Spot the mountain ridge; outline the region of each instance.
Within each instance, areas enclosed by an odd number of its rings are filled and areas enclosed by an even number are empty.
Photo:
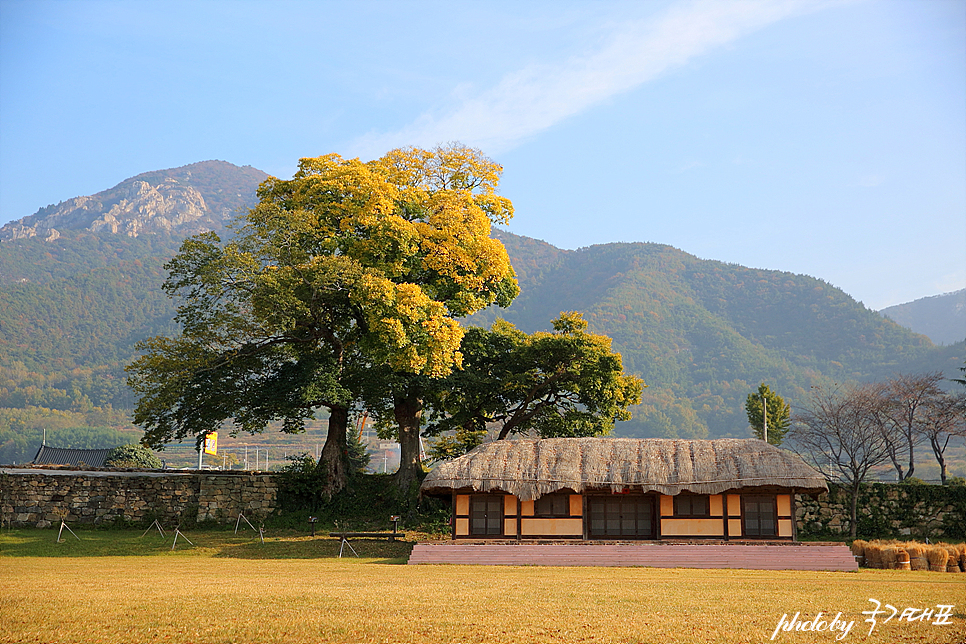
[[[488,309],[466,319],[467,324],[488,325],[499,315],[529,332],[547,328],[560,311],[580,310],[593,331],[611,336],[628,372],[642,376],[649,385],[632,421],[619,424],[618,435],[687,437],[750,436],[743,410],[744,397],[763,380],[793,403],[804,399],[811,386],[888,377],[899,371],[941,370],[959,376],[966,342],[942,347],[869,309],[844,292],[819,278],[702,259],[664,243],[618,242],[571,250],[495,228],[493,234],[505,244],[521,285],[521,296],[506,310]],[[138,175],[83,201],[68,200],[1,228],[9,233],[0,244],[0,396],[0,408],[41,407],[52,410],[110,406],[129,410],[134,399],[124,385],[123,365],[133,358],[133,343],[149,334],[173,332],[174,304],[162,293],[163,267],[186,236],[205,230],[221,230],[235,210],[253,205],[261,171],[220,162],[205,162]],[[85,207],[95,196],[100,206]]]
[[[910,329],[928,336],[935,344],[953,344],[966,338],[966,288],[938,295],[925,297],[913,301],[884,308],[878,311],[883,315]]]

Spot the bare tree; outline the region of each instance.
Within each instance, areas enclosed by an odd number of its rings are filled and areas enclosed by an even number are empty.
[[[940,467],[941,484],[946,485],[946,463],[944,454],[951,438],[955,436],[966,437],[966,392],[955,394],[944,394],[933,399],[929,403],[926,415],[918,429],[922,435],[929,443]]]
[[[901,374],[877,387],[878,394],[883,398],[876,411],[880,419],[880,427],[889,447],[889,457],[900,481],[912,477],[915,469],[915,448],[927,438],[924,430],[935,401],[945,395],[939,385],[944,379],[941,372],[937,371],[923,374],[909,375]],[[906,469],[903,468],[902,460],[906,460]]]
[[[850,489],[850,537],[855,539],[857,531],[857,504],[859,488],[873,468],[890,461],[889,447],[877,413],[882,402],[879,388],[873,385],[814,388],[806,406],[795,413],[789,438],[794,449],[810,462],[830,480],[844,483]]]

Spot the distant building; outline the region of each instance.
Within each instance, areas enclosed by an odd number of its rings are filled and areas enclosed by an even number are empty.
[[[32,462],[37,465],[62,465],[79,467],[83,466],[99,468],[104,466],[104,461],[113,448],[98,449],[57,448],[42,444]]]

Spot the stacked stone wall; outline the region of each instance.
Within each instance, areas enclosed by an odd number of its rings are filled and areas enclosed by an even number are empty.
[[[277,489],[276,481],[269,475],[232,476],[205,475],[200,477],[200,489],[198,505],[198,520],[223,522],[237,520],[239,512],[243,512],[252,521],[266,517],[276,509]]]
[[[59,524],[62,519],[70,523],[88,524],[125,523],[145,524],[157,519],[164,523],[227,522],[235,520],[241,510],[253,521],[263,518],[275,510],[277,487],[271,475],[216,473],[206,472],[190,473],[79,471],[48,473],[39,471],[27,473],[0,473],[0,517],[7,525],[45,527]]]
[[[857,505],[857,537],[865,539],[913,538],[920,540],[966,540],[966,487],[930,485],[890,484],[876,484],[861,485]],[[796,495],[796,517],[799,538],[818,537],[848,537],[850,530],[850,493],[847,487],[830,484],[828,493],[814,498],[804,495]]]

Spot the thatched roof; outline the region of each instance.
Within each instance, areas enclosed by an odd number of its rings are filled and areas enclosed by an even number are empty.
[[[577,491],[606,488],[618,493],[626,488],[675,495],[683,491],[700,494],[715,494],[734,489],[767,486],[778,486],[808,493],[828,491],[824,478],[794,454],[756,439],[682,440],[668,439],[585,438],[500,440],[481,445],[463,456],[440,464],[428,474],[421,486],[422,494],[449,494],[451,490],[471,489],[478,492],[503,491],[528,501],[562,489]]]

